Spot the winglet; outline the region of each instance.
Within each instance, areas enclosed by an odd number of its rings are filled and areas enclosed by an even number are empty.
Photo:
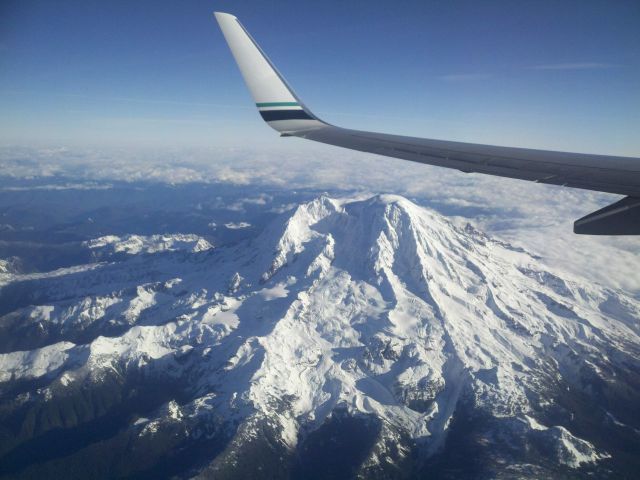
[[[281,133],[289,134],[326,125],[308,110],[296,95],[265,54],[234,15],[215,11],[215,17],[240,70],[246,84],[255,102],[261,116],[270,126]]]

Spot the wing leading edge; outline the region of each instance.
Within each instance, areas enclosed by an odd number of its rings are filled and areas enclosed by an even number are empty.
[[[294,136],[341,147],[422,163],[456,169],[468,173],[480,173],[610,193],[625,195],[623,208],[614,208],[618,203],[576,221],[574,228],[575,233],[620,235],[640,233],[640,159],[636,158],[538,150],[485,145],[410,137],[347,129],[328,124],[313,114],[297,96],[265,54],[236,18],[229,14],[216,12],[215,16],[263,119],[283,136]]]

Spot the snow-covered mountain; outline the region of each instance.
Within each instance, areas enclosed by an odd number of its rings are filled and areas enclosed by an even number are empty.
[[[198,252],[210,249],[212,246],[207,240],[196,235],[188,234],[174,234],[172,235],[154,235],[148,236],[132,235],[128,235],[121,237],[114,235],[103,236],[84,243],[85,246],[92,250],[96,257],[108,256],[120,253],[132,255],[143,253],[156,253],[164,251],[170,251],[185,250],[194,252]]]
[[[357,200],[319,198],[287,212],[252,240],[216,249],[199,236],[102,237],[87,243],[101,263],[9,279],[0,291],[0,473],[13,477],[159,477],[268,478],[509,478],[594,476],[630,479],[640,466],[640,302],[628,295],[543,266],[540,257],[483,234],[469,225],[462,227],[403,198],[383,195]]]

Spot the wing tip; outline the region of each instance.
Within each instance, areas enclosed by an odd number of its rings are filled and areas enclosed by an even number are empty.
[[[237,17],[229,13],[217,11],[214,11],[213,14],[214,16],[218,21],[222,19],[230,19],[237,20]]]

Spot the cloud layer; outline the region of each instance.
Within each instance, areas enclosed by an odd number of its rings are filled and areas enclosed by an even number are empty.
[[[462,222],[471,222],[479,228],[541,254],[545,261],[602,284],[640,294],[640,243],[636,237],[600,237],[580,236],[572,234],[572,221],[616,200],[619,196],[466,173],[313,144],[290,144],[290,148],[265,151],[225,149],[159,151],[98,151],[92,150],[3,148],[0,152],[0,168],[6,179],[0,183],[1,188],[29,188],[64,181],[67,188],[108,188],[109,182],[160,182],[174,184],[200,182],[286,189],[290,190],[309,189],[356,194],[391,193],[401,194]],[[268,198],[257,194],[253,197],[238,202],[259,202],[269,209]]]

